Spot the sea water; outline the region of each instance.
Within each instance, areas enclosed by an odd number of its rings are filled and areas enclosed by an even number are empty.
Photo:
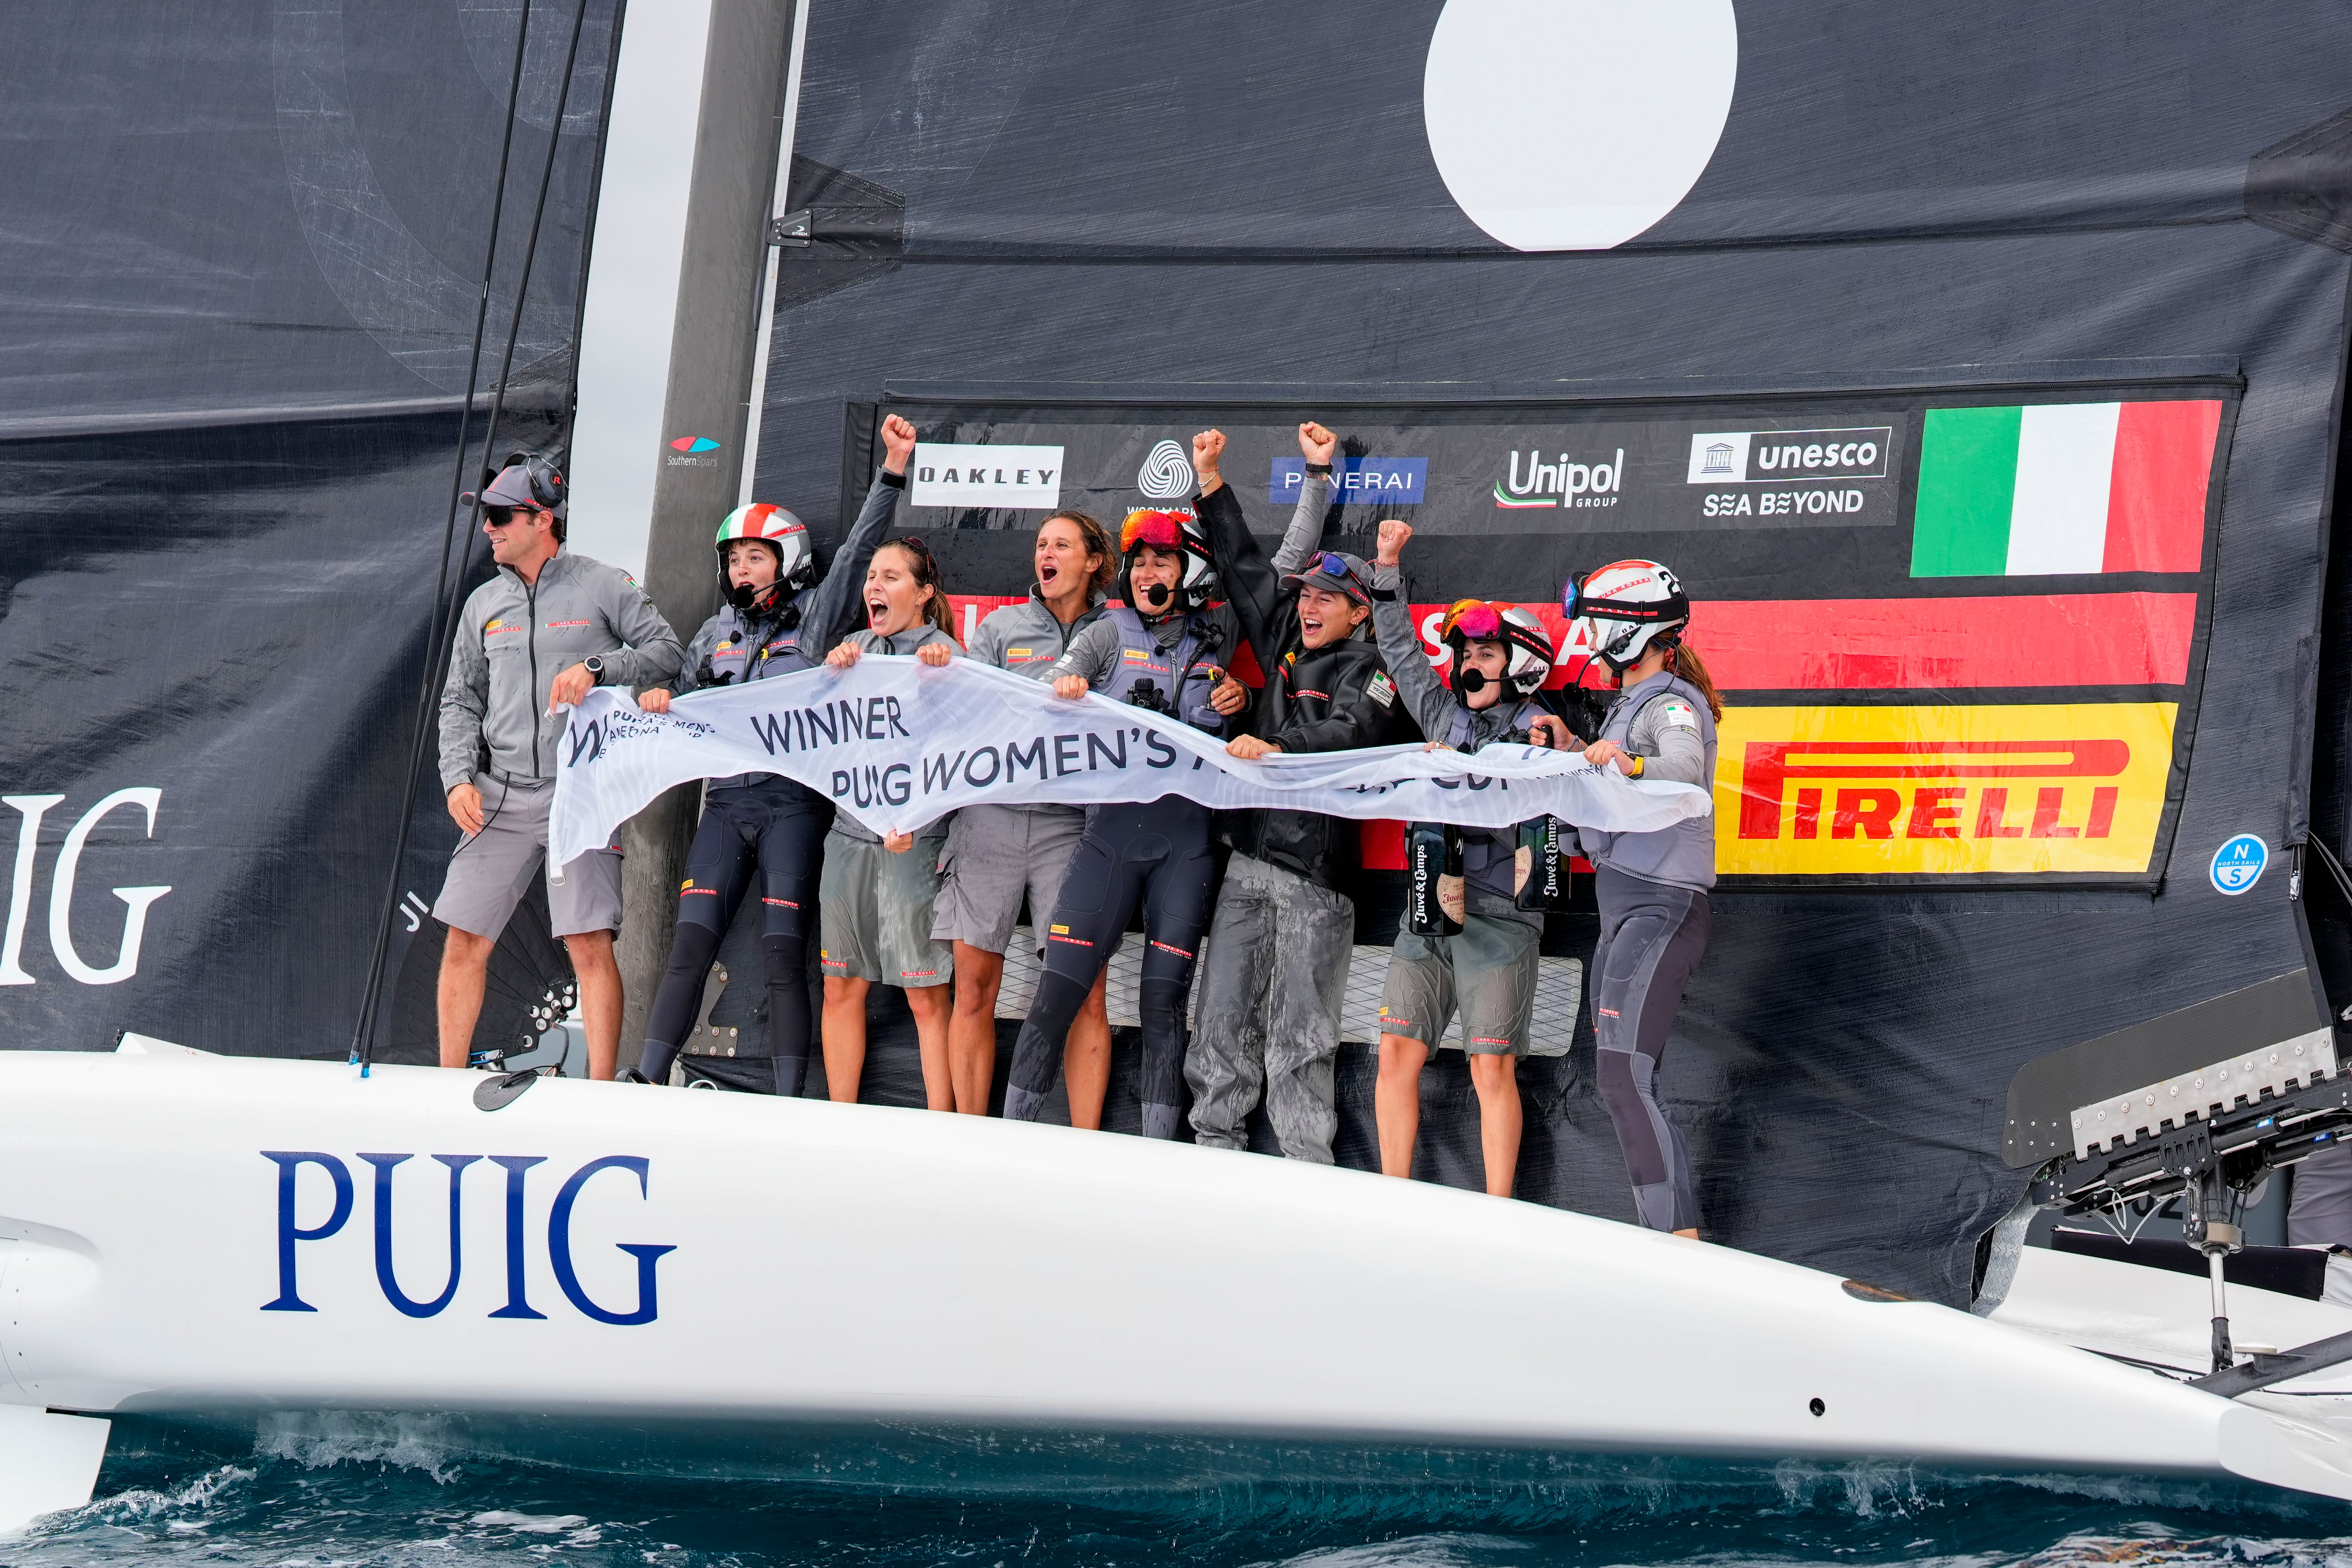
[[[1364,1454],[1194,1439],[1052,1439],[909,1431],[814,1441],[796,1457],[746,1458],[715,1479],[709,1452],[675,1464],[658,1443],[617,1439],[551,1460],[519,1458],[431,1417],[289,1416],[202,1427],[120,1419],[94,1501],[0,1541],[4,1568],[1108,1568],[1108,1564],[1282,1564],[1306,1568],[1559,1568],[1635,1563],[1760,1564],[1906,1563],[1960,1568],[2010,1564],[2352,1564],[2352,1507],[2248,1485],[2136,1478],[1954,1475],[1892,1466],[1604,1460],[1401,1448]]]

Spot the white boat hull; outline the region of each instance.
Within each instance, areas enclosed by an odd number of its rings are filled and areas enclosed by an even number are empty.
[[[1337,1169],[1065,1129],[886,1108],[545,1080],[494,1113],[474,1107],[479,1074],[215,1057],[141,1041],[121,1054],[0,1051],[0,1405],[78,1414],[367,1410],[625,1423],[875,1424],[1203,1434],[1606,1453],[1906,1461],[1949,1468],[2234,1476],[2352,1498],[2352,1443],[2323,1424],[2221,1399],[2023,1331],[1931,1304],[1857,1298],[1832,1275],[1574,1214]],[[88,1477],[29,1500],[0,1491],[0,1529],[88,1497]]]

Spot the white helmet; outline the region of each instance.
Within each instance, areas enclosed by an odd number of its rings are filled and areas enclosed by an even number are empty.
[[[1676,646],[1691,615],[1687,592],[1669,569],[1653,560],[1633,559],[1609,564],[1569,581],[1563,591],[1562,611],[1571,622],[1570,645],[1583,648],[1587,659],[1597,656],[1618,675],[1639,662],[1652,645]]]

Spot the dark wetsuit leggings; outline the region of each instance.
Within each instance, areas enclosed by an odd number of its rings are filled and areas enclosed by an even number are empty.
[[[810,1043],[811,1011],[806,965],[807,942],[817,923],[823,841],[834,817],[831,804],[789,779],[767,779],[754,784],[710,789],[688,854],[671,955],[649,1016],[640,1072],[656,1083],[667,1082],[676,1057],[694,1026],[714,956],[757,866],[764,907],[761,948],[767,991],[768,1034],[779,1095],[799,1094]]]
[[[1179,797],[1166,797],[1150,803],[1090,807],[1084,834],[1068,864],[1046,933],[1045,967],[1015,1048],[1005,1109],[1007,1118],[1035,1120],[1056,1082],[1069,1029],[1139,903],[1142,904],[1147,945],[1142,956],[1139,1004],[1144,1054],[1141,1090],[1145,1135],[1173,1138],[1178,1131],[1186,1037],[1185,1012],[1192,969],[1212,908],[1214,875],[1207,809]]]
[[[1705,951],[1711,921],[1706,894],[1635,877],[1603,866],[1595,879],[1602,931],[1591,969],[1600,1092],[1625,1157],[1638,1218],[1644,1227],[1663,1230],[1695,1229],[1698,1223],[1691,1161],[1683,1136],[1655,1095],[1654,1079],[1687,980]]]

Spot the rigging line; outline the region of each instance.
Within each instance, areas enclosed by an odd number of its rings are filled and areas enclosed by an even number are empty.
[[[453,472],[424,664],[414,710],[415,724],[411,738],[411,758],[396,829],[395,844],[349,1060],[362,1067],[363,1076],[372,1061],[372,1034],[382,995],[382,972],[389,945],[393,915],[401,894],[402,873],[417,787],[415,763],[437,668],[435,651],[445,639],[444,611],[459,497],[464,485],[471,413],[478,385],[482,345],[495,267],[532,1],[524,0],[513,59],[482,275],[469,353],[468,381],[461,406]]]
[[[512,308],[483,439],[483,463],[490,463],[502,414],[555,162],[562,147],[562,116],[566,111],[589,0],[579,0],[575,12],[538,194],[534,203]],[[405,845],[426,748],[428,711],[421,701],[407,777],[406,800],[397,830],[395,880]],[[428,674],[442,668],[447,657],[448,627],[455,625],[461,605],[450,602],[455,591],[444,594],[436,612],[444,628],[428,650]],[[362,1021],[360,1061],[363,1077],[372,1064],[373,1019],[381,1002],[381,956],[371,981],[376,1002]],[[469,521],[455,588],[462,589],[478,529],[469,523],[481,510],[478,498],[468,510]],[[426,687],[426,696],[439,683],[437,678]]]

